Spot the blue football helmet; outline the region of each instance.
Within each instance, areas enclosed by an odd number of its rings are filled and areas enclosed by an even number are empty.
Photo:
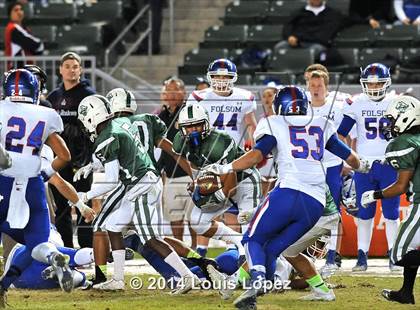
[[[230,92],[232,89],[234,84],[237,80],[238,76],[237,77],[237,72],[236,65],[231,61],[227,59],[217,59],[210,63],[208,69],[207,75],[207,79],[210,83],[210,87],[216,91],[221,92]],[[227,79],[223,79],[219,78],[219,76],[227,76]],[[217,78],[213,76],[217,76]]]
[[[302,88],[295,86],[283,86],[277,93],[273,101],[275,113],[279,115],[306,115],[308,107],[308,100],[305,92]]]
[[[7,72],[4,79],[3,84],[3,97],[8,98],[10,101],[37,104],[39,103],[39,92],[40,90],[37,78],[32,73],[25,69],[14,69]]]
[[[361,70],[361,74],[360,83],[362,87],[363,93],[367,95],[371,100],[378,101],[382,100],[385,97],[387,89],[391,86],[391,80],[390,69],[384,65],[380,63],[375,63],[368,65],[365,69]],[[383,83],[381,88],[369,88],[369,83]]]

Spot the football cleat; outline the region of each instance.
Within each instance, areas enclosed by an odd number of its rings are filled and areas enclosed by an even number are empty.
[[[332,289],[331,289],[327,292],[325,292],[321,290],[316,288],[312,288],[312,293],[310,294],[299,298],[300,300],[313,301],[334,301],[336,298],[334,293]]]
[[[96,290],[111,291],[115,291],[124,290],[125,288],[125,284],[123,280],[118,280],[112,279],[107,281],[93,285],[93,287],[92,288]]]
[[[366,271],[368,267],[367,262],[367,253],[366,253],[362,250],[359,249],[358,252],[358,259],[356,264],[352,269],[353,272],[362,272]]]
[[[57,252],[54,253],[49,256],[49,261],[58,279],[61,288],[66,292],[71,292],[73,288],[73,274],[69,266],[70,256]]]
[[[412,294],[409,296],[405,296],[400,293],[400,291],[393,291],[388,289],[384,289],[383,291],[382,289],[382,296],[386,299],[390,301],[393,301],[398,302],[404,304],[415,304],[414,295]]]
[[[1,286],[0,284],[0,308],[6,308],[7,305],[8,307],[7,300],[7,289],[3,288],[2,284]]]
[[[219,271],[212,265],[208,265],[207,268],[208,273],[213,283],[218,290],[220,295],[223,300],[227,300],[231,298],[233,294],[236,287],[236,282],[233,276],[229,276]]]
[[[176,295],[185,294],[187,293],[194,288],[199,287],[200,283],[201,285],[201,281],[196,275],[190,276],[192,275],[187,275],[182,277],[178,283],[177,288],[171,292],[172,295]]]
[[[236,308],[241,310],[256,309],[257,299],[258,294],[258,290],[251,288],[242,293],[233,303]]]
[[[214,266],[215,269],[218,269],[219,267],[217,263],[214,259],[202,257],[198,258],[191,257],[187,259],[197,265],[201,269],[204,274],[206,278],[206,279],[210,279],[210,277],[207,268],[209,266]]]
[[[41,276],[44,280],[53,279],[57,276],[56,275],[54,268],[51,266],[50,266],[46,268],[41,272]]]

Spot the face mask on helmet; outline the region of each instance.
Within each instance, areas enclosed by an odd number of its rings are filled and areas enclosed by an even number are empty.
[[[236,67],[234,63],[227,59],[219,59],[212,62],[209,66],[207,76],[208,81],[210,81],[210,87],[214,90],[218,92],[225,93],[230,93],[234,86],[234,84],[237,80],[237,71]]]
[[[208,114],[205,108],[198,104],[194,104],[185,107],[181,110],[179,116],[178,121],[178,125],[180,129],[181,133],[188,141],[192,147],[196,147],[200,145],[202,141],[207,137],[210,131],[210,127]]]
[[[327,252],[328,251],[327,246],[330,241],[330,236],[326,235],[322,235],[324,236],[319,237],[314,243],[308,247],[306,251],[309,256],[314,260],[318,259],[322,259],[326,256]]]
[[[136,100],[133,93],[123,88],[115,88],[109,92],[106,96],[110,103],[111,107],[113,113],[119,113],[124,112],[132,114],[135,114],[137,107]]]
[[[347,213],[353,216],[357,216],[358,210],[358,208],[356,204],[356,193],[355,186],[354,177],[353,173],[343,177],[343,183],[341,199],[342,199],[342,204],[345,209]]]
[[[113,117],[109,101],[104,97],[100,95],[92,95],[84,98],[80,103],[78,109],[78,118],[82,123],[84,127],[87,134],[92,142],[96,139],[98,135],[97,130],[98,125]]]
[[[39,86],[37,78],[33,74],[27,70],[23,69],[14,69],[7,72],[4,79],[3,84],[3,96],[11,101],[16,102],[28,103],[35,104],[39,104]]]
[[[361,73],[360,83],[362,87],[363,93],[371,99],[371,100],[378,101],[382,100],[385,96],[387,91],[391,84],[391,78],[389,70],[385,65],[379,64],[372,64],[367,66]]]
[[[276,114],[281,115],[306,115],[308,107],[308,100],[306,95],[304,91],[300,87],[292,86],[285,86],[278,91],[273,101],[274,109]]]

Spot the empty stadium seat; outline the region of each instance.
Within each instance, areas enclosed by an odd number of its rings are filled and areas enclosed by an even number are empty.
[[[122,1],[101,1],[97,3],[90,6],[85,5],[78,7],[77,14],[77,19],[83,22],[89,23],[94,22],[105,21],[109,21],[111,16],[114,20],[122,17]]]
[[[90,25],[75,25],[71,26],[67,25],[60,27],[57,31],[57,37],[56,41],[59,49],[71,49],[74,51],[78,51],[82,53],[86,53],[83,51],[91,51],[91,53],[97,52],[101,44],[102,37],[101,32],[99,27]]]
[[[393,68],[402,61],[402,49],[396,48],[367,48],[359,51],[359,61],[360,65],[364,67],[369,64],[378,62],[383,64],[389,67]]]
[[[215,49],[206,49],[202,48],[200,49],[194,49],[187,53],[184,58],[184,65],[179,73],[188,74],[206,75],[206,70],[210,62],[218,58],[225,58],[229,55],[227,49],[221,49],[223,48]]]
[[[334,45],[338,47],[355,47],[359,48],[363,47],[372,46],[375,41],[375,34],[371,27],[367,25],[358,25],[348,28],[344,29],[338,33],[334,41]]]
[[[286,85],[294,84],[295,82],[295,77],[293,74],[287,73],[278,73],[274,74],[270,73],[262,73],[260,74],[255,74],[252,83],[256,85],[266,85],[269,81],[273,81],[277,84]]]
[[[328,65],[328,69],[329,71],[338,72],[350,72],[359,71],[360,63],[359,65],[358,53],[358,49],[352,48],[341,48],[336,50],[337,52],[337,56],[338,58],[336,63],[330,64]]]
[[[46,47],[56,46],[57,45],[55,41],[56,41],[57,27],[53,25],[34,25],[30,27],[29,27],[34,35],[37,37],[41,38],[44,43]]]
[[[381,28],[377,37],[376,38],[375,46],[380,47],[406,47],[411,46],[414,41],[419,38],[417,26],[406,26],[408,25],[392,26],[388,25],[385,27]]]
[[[270,58],[268,64],[269,71],[283,72],[300,73],[304,71],[306,67],[314,62],[314,51],[310,49],[297,48],[293,49],[280,49],[274,52],[273,53]]]
[[[74,23],[77,13],[76,11],[76,7],[75,3],[52,3],[45,7],[38,5],[34,5],[34,14],[33,19],[30,23],[43,24],[60,24],[58,25]]]
[[[283,24],[289,17],[291,13],[305,6],[305,2],[295,1],[274,1],[271,5],[268,12],[266,20],[267,23],[274,24]]]
[[[269,6],[269,1],[264,1],[246,2],[236,0],[230,4],[226,7],[224,20],[226,24],[251,24],[260,23],[264,19],[268,12]]]
[[[200,45],[203,47],[207,47],[218,48],[221,46],[228,48],[236,47],[240,47],[246,40],[248,25],[227,25],[225,26],[213,26],[208,29],[205,34],[205,41]]]
[[[282,40],[282,36],[283,26],[281,25],[254,25],[249,28],[248,32],[247,43],[250,45],[254,45],[263,48],[271,48],[277,43]]]
[[[404,72],[411,73],[420,73],[420,48],[407,48],[409,49],[404,49],[401,64],[400,70]]]

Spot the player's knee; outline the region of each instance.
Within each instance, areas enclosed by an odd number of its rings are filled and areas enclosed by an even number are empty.
[[[57,251],[56,247],[52,244],[48,242],[44,242],[44,243],[39,244],[32,249],[31,254],[32,258],[38,261],[45,262],[46,262],[48,256],[52,253]]]
[[[211,222],[208,222],[204,223],[199,221],[197,222],[191,223],[191,226],[194,231],[198,234],[201,235],[208,231],[211,227]]]

